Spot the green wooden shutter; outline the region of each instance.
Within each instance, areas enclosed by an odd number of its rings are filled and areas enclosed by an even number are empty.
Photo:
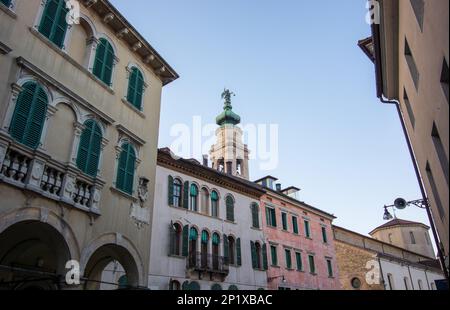
[[[0,3],[3,3],[6,7],[10,7],[11,3],[11,0],[1,0]]]
[[[224,242],[223,243],[224,255],[224,259],[227,265],[228,263],[229,265],[229,243],[228,236],[224,234],[223,237]]]
[[[255,228],[259,228],[259,208],[257,204],[253,204],[251,208],[252,213],[252,217],[253,227]]]
[[[80,170],[87,174],[91,176],[96,177],[98,172],[98,168],[100,157],[102,138],[102,133],[100,127],[96,122],[92,120],[88,120],[85,124],[85,129],[84,129],[80,138],[80,142],[77,159],[77,165]]]
[[[174,179],[173,177],[169,175],[168,178],[168,204],[169,206],[173,206],[174,204]]]
[[[135,105],[136,85],[137,77],[138,73],[138,69],[134,67],[131,70],[131,71],[129,79],[127,97],[127,101],[132,104]]]
[[[237,259],[237,264],[238,266],[242,266],[242,262],[241,247],[241,240],[239,237],[236,241],[236,245]]]
[[[326,229],[325,227],[322,227],[322,232],[323,242],[326,243],[328,242],[327,234]]]
[[[112,46],[109,42],[107,42],[106,47],[106,51],[104,65],[103,76],[102,81],[106,83],[104,84],[111,85],[114,60],[114,52]]]
[[[93,71],[93,74],[102,81],[109,86],[111,85],[113,65],[114,65],[114,51],[111,44],[105,39],[101,38],[97,47]]]
[[[256,247],[255,242],[251,241],[250,240],[251,248],[251,252],[252,264],[252,268],[255,269],[257,268],[257,258]]]
[[[131,195],[133,192],[134,178],[136,158],[135,152],[133,148],[130,144],[124,144],[122,147],[122,151],[120,155],[118,169],[117,179],[116,184],[117,188]]]
[[[182,244],[182,256],[187,257],[188,257],[189,249],[189,225],[187,225],[183,227]]]
[[[67,30],[68,24],[67,26],[66,17],[69,10],[66,7],[66,2],[63,0],[48,0],[44,9],[44,10],[39,28],[39,32],[49,39],[51,41],[60,48],[62,48]]]
[[[190,290],[189,283],[188,281],[184,281],[182,285],[182,290],[186,291]]]
[[[297,269],[298,271],[302,271],[303,269],[302,258],[301,253],[297,252],[296,253],[296,259]]]
[[[286,213],[282,213],[282,222],[283,230],[287,231],[288,230],[287,219],[287,215]]]
[[[188,210],[189,208],[189,183],[187,180],[184,184],[183,193],[183,208]]]
[[[102,79],[102,75],[104,64],[104,60],[106,52],[106,40],[104,39],[100,39],[97,47],[96,52],[94,64],[93,73],[97,78]]]
[[[60,1],[59,6],[59,10],[57,15],[55,19],[55,21],[53,33],[53,37],[51,38],[52,42],[56,44],[58,47],[63,48],[65,36],[67,31],[68,25],[66,21],[66,17],[69,11],[66,7],[66,5],[65,1]]]
[[[128,88],[127,101],[129,102],[138,109],[141,110],[142,106],[142,99],[143,95],[144,83],[143,75],[140,70],[135,67],[133,67],[131,71]]]
[[[143,75],[139,70],[138,73],[136,84],[136,90],[135,103],[135,107],[140,110],[142,109],[143,102],[144,83],[144,79]]]
[[[293,230],[294,234],[298,234],[299,233],[298,228],[298,224],[297,217],[292,217],[293,226]]]
[[[267,244],[264,244],[262,248],[263,265],[263,269],[265,270],[268,270],[268,259],[267,248]]]
[[[230,221],[234,222],[234,201],[232,197],[228,196],[226,199],[226,217],[228,221]]]
[[[19,95],[17,101],[10,127],[10,133],[13,138],[19,142],[31,148],[36,149],[39,145],[43,127],[45,122],[48,103],[47,95],[40,85],[33,82],[28,82],[23,87],[23,89]]]

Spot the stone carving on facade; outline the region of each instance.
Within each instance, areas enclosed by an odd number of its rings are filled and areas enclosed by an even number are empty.
[[[138,195],[138,199],[137,203],[131,203],[131,212],[130,216],[135,222],[136,226],[140,229],[145,225],[150,225],[150,212],[149,208],[146,208],[146,204],[149,199],[149,195],[148,186],[149,180],[144,177],[139,178]]]

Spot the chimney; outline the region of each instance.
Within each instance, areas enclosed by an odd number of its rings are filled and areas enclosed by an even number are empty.
[[[208,167],[209,162],[208,155],[203,155],[203,166]]]
[[[276,186],[276,191],[281,192],[282,188],[282,187],[281,183],[277,183]]]

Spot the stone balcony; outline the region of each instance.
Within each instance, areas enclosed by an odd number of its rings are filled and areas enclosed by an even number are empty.
[[[57,161],[41,150],[32,150],[14,141],[10,138],[0,133],[0,183],[6,183],[15,187],[33,192],[55,201],[60,202],[96,216],[100,215],[99,205],[101,197],[101,191],[104,186],[105,182],[99,179],[95,179],[85,175],[71,163],[65,164]]]

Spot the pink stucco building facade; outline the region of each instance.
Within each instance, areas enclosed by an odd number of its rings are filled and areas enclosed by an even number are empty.
[[[340,286],[335,247],[332,232],[332,221],[336,218],[332,215],[297,200],[297,193],[299,189],[292,187],[282,190],[279,184],[275,185],[276,178],[266,177],[255,182],[266,188],[267,192],[261,199],[260,209],[261,213],[262,227],[266,239],[268,266],[268,288],[274,290],[339,290]]]

